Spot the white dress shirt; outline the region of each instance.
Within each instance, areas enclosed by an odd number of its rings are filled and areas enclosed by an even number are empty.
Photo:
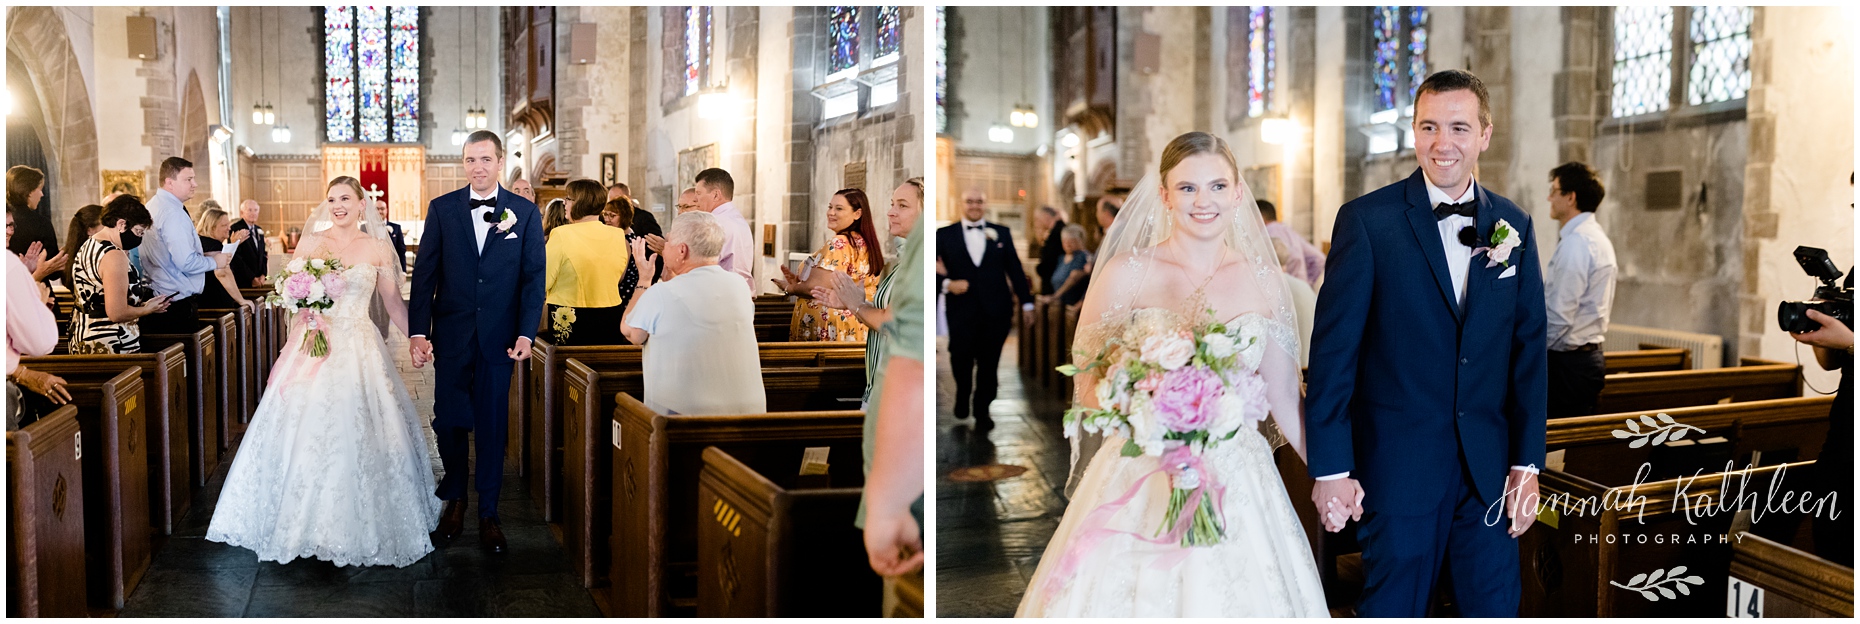
[[[985,252],[987,233],[990,229],[984,220],[971,221],[964,218],[961,222],[963,230],[966,251],[975,266],[979,267]],[[978,225],[981,229],[975,229]]]
[[[752,234],[746,219],[732,202],[725,202],[714,209],[711,213],[722,227],[725,239],[718,266],[727,271],[738,275],[743,279],[753,297],[758,291],[753,275],[753,267],[757,257],[754,251]]]
[[[495,224],[484,221],[484,215],[493,210],[496,206],[481,206],[470,209],[470,222],[473,228],[476,247],[481,256],[486,240],[487,233]],[[492,190],[490,194],[485,196],[480,196],[475,190],[468,187],[468,193],[471,200],[495,200],[502,185]]]
[[[1461,243],[1457,232],[1468,226],[1476,226],[1476,219],[1461,215],[1451,215],[1438,221],[1437,228],[1442,241],[1451,280],[1453,284],[1456,300],[1463,305],[1466,285],[1472,259],[1472,249]],[[1466,189],[1457,199],[1449,198],[1446,192],[1432,183],[1423,171],[1424,181],[1431,207],[1446,203],[1463,203],[1476,199],[1476,180],[1469,183]],[[1346,472],[1318,477],[1317,481],[1327,481],[1349,477],[1350,472]],[[1514,470],[1522,470],[1534,474],[1539,473],[1539,468],[1534,466],[1510,466]]]
[[[1548,347],[1555,351],[1566,351],[1587,345],[1601,343],[1608,324],[1614,291],[1617,266],[1613,245],[1591,213],[1583,212],[1572,218],[1559,229],[1559,239],[1545,275],[1545,289],[1547,304]]]

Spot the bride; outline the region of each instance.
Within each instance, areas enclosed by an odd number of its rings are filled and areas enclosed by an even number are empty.
[[[1273,462],[1271,443],[1253,426],[1241,426],[1234,437],[1202,453],[1203,470],[1218,487],[1225,537],[1210,546],[1185,546],[1155,536],[1170,499],[1170,479],[1156,477],[1162,461],[1153,455],[1121,456],[1125,440],[1113,431],[1100,445],[1074,437],[1076,490],[1018,609],[1020,617],[1327,617],[1322,586],[1307,539]],[[1303,458],[1304,448],[1296,326],[1272,246],[1226,143],[1207,133],[1193,132],[1176,137],[1163,151],[1160,168],[1137,185],[1105,239],[1080,318],[1074,353],[1093,353],[1140,316],[1219,321],[1261,338],[1239,351],[1241,365],[1257,371],[1266,383],[1265,399],[1278,429]],[[1096,378],[1085,372],[1075,378],[1079,404],[1097,409]]]
[[[428,537],[439,516],[429,442],[383,338],[369,315],[372,300],[379,297],[395,327],[406,332],[406,307],[398,288],[398,265],[377,212],[367,205],[357,179],[345,176],[329,182],[327,200],[312,212],[294,260],[339,259],[347,286],[319,321],[329,344],[326,357],[314,358],[303,347],[307,312],[299,314],[226,480],[206,538],[255,551],[260,559],[285,563],[299,557],[313,557],[340,565],[410,565],[434,550]]]

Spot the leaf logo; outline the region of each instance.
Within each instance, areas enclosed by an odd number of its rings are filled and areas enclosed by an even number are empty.
[[[1611,431],[1614,437],[1620,439],[1635,438],[1628,446],[1635,449],[1647,445],[1658,446],[1667,442],[1681,439],[1689,432],[1705,433],[1704,429],[1680,423],[1665,413],[1659,413],[1657,417],[1643,414],[1637,419],[1629,419],[1625,421],[1626,430],[1618,429]],[[1648,426],[1644,431],[1641,426],[1643,423]]]
[[[1640,574],[1633,577],[1624,585],[1610,580],[1610,584],[1637,593],[1650,602],[1658,602],[1662,596],[1666,599],[1675,599],[1680,595],[1690,595],[1690,585],[1704,585],[1704,580],[1696,575],[1681,577],[1687,570],[1686,566],[1678,566],[1668,570],[1657,570],[1650,574]]]

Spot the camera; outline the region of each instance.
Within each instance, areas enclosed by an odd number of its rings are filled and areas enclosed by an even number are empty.
[[[1813,331],[1822,327],[1821,323],[1805,315],[1808,310],[1815,310],[1846,324],[1849,328],[1853,327],[1853,289],[1843,287],[1838,283],[1843,274],[1823,249],[1800,246],[1794,250],[1794,257],[1808,275],[1819,280],[1821,284],[1815,291],[1813,299],[1804,301],[1782,301],[1778,309],[1778,321],[1781,329],[1794,333]]]

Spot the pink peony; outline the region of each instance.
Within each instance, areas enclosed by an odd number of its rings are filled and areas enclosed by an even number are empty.
[[[312,283],[317,282],[315,277],[306,272],[293,274],[285,280],[285,295],[293,299],[302,300],[309,296]]]
[[[1171,431],[1181,433],[1207,429],[1214,423],[1219,414],[1219,400],[1225,392],[1221,378],[1212,371],[1198,367],[1185,367],[1164,374],[1160,387],[1153,394],[1153,404],[1159,424]]]
[[[346,280],[338,273],[332,272],[324,275],[321,279],[324,289],[325,295],[333,300],[341,297],[346,288]]]

